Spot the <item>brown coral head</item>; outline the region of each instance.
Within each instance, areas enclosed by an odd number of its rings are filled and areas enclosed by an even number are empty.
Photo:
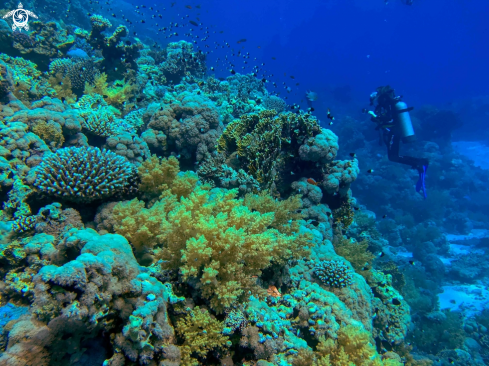
[[[25,48],[30,48],[34,47],[35,43],[33,39],[27,34],[19,31],[14,31],[13,34],[13,41],[21,45]]]
[[[281,297],[281,294],[276,287],[277,286],[269,285],[269,287],[267,291],[268,295],[275,297]]]

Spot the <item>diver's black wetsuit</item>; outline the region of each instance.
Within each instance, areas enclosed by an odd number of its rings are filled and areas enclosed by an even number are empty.
[[[398,112],[395,106],[400,99],[400,97],[395,97],[394,90],[387,86],[385,87],[379,87],[377,90],[377,105],[374,111],[376,117],[372,117],[372,121],[378,124],[376,129],[382,132],[382,140],[387,147],[389,160],[395,162],[408,165],[417,170],[422,170],[424,166],[428,166],[429,163],[427,159],[423,158],[417,158],[409,156],[399,156],[400,148],[401,132],[395,116]],[[374,104],[372,100],[370,104]]]

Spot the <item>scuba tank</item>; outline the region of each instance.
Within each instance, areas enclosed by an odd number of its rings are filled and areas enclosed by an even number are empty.
[[[415,141],[416,137],[414,131],[409,113],[409,111],[413,109],[413,107],[408,108],[406,102],[399,101],[395,104],[395,108],[397,113],[395,117],[401,133],[402,141],[405,143],[409,143]]]

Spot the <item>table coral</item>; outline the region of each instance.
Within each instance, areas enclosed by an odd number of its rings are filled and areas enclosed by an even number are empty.
[[[112,196],[117,193],[121,193],[125,190],[130,188],[132,178],[134,174],[134,167],[122,157],[112,152],[91,147],[87,148],[83,147],[79,148],[74,147],[61,149],[54,154],[47,155],[35,170],[36,178],[34,185],[41,192],[70,201],[79,202],[88,202]]]

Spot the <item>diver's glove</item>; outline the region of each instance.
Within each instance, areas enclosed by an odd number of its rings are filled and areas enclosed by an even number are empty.
[[[417,182],[416,185],[416,192],[420,192],[422,189],[423,196],[425,200],[427,198],[427,194],[425,184],[426,170],[427,172],[428,165],[426,164],[427,165],[422,165],[422,167],[418,168],[419,177]]]

